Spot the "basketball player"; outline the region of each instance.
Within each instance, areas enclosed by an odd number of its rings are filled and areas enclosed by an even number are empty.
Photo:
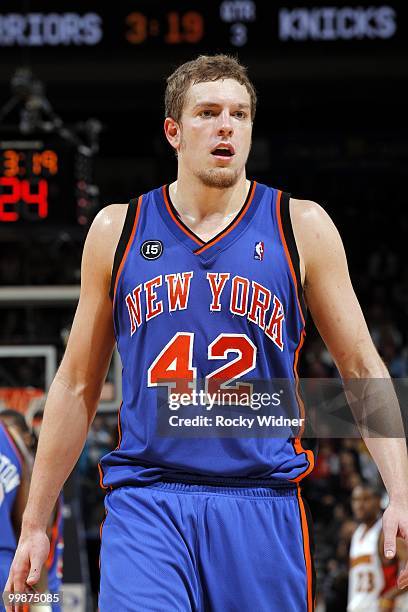
[[[350,569],[349,573],[348,612],[375,612],[386,609],[395,610],[394,603],[400,603],[404,598],[406,606],[406,596],[401,596],[403,592],[397,586],[397,579],[400,561],[407,561],[406,548],[401,539],[397,538],[397,553],[393,559],[389,560],[384,557],[381,511],[381,493],[368,484],[363,484],[355,487],[352,493],[352,508],[355,519],[360,523],[352,537],[350,549]],[[400,605],[399,610],[403,609]]]
[[[0,422],[3,426],[3,430],[8,436],[8,440],[12,443],[21,467],[19,479],[13,477],[13,483],[16,487],[14,494],[16,498],[14,504],[10,498],[9,503],[4,505],[4,520],[0,521],[0,550],[8,551],[9,560],[4,580],[1,584],[1,592],[3,592],[8,573],[16,547],[16,540],[20,534],[23,513],[27,501],[31,474],[36,445],[36,435],[30,431],[23,415],[14,409],[5,409],[0,412]],[[62,516],[62,493],[58,499],[48,525],[47,532],[50,542],[50,552],[43,569],[41,580],[37,586],[43,591],[59,592],[61,587],[63,537],[62,532],[63,525]],[[60,608],[59,604],[52,604],[52,608],[44,606],[44,610],[59,612]],[[12,522],[15,534],[14,538],[10,536],[9,527]],[[9,467],[2,472],[9,474]],[[14,540],[14,548],[10,548]],[[2,532],[2,528],[6,530],[6,533]]]
[[[50,543],[50,549],[49,554],[44,566],[46,571],[48,590],[51,594],[61,593],[63,572],[63,561],[64,539],[63,534],[64,528],[63,513],[64,499],[63,492],[61,491],[50,517],[47,528],[47,533]],[[40,433],[43,415],[42,412],[37,412],[35,416],[35,426],[32,427],[32,450],[34,454],[36,453],[39,433]],[[60,612],[61,608],[60,604],[53,602],[51,608],[52,612]]]
[[[23,460],[14,440],[12,436],[0,420],[0,590],[3,592],[16,548],[16,542],[15,531],[13,523],[13,517],[21,506],[17,497],[18,492],[25,490],[21,485]],[[0,604],[0,611],[4,610],[3,602],[1,599]]]
[[[24,417],[12,410],[5,410],[0,413],[0,592],[3,593],[7,578],[20,534],[23,514],[28,496],[32,464],[32,459],[26,445],[29,439],[27,426],[24,421]],[[46,589],[43,572],[39,586]],[[2,597],[0,603],[0,612],[5,610]],[[20,423],[22,418],[24,426]]]
[[[192,395],[196,379],[204,380],[208,390],[220,391],[223,384],[238,392],[249,389],[244,380],[285,378],[293,382],[304,337],[306,303],[343,377],[384,377],[389,376],[372,342],[349,279],[342,242],[328,215],[314,202],[291,199],[276,189],[246,179],[245,167],[251,144],[257,97],[244,68],[234,58],[206,55],[180,66],[167,80],[164,134],[178,156],[177,181],[140,196],[127,205],[110,205],[98,214],[89,232],[83,253],[81,294],[65,355],[49,392],[23,530],[7,587],[19,591],[34,583],[49,551],[45,525],[62,485],[77,461],[96,409],[116,339],[123,363],[123,402],[119,416],[119,445],[101,460],[101,483],[106,489],[106,518],[102,529],[100,611],[243,610],[301,612],[313,610],[313,572],[307,511],[298,484],[313,468],[313,453],[289,435],[279,437],[174,437],[157,435],[157,387],[166,384],[171,393]],[[394,557],[396,531],[408,534],[408,470],[405,444],[400,440],[367,440],[392,500],[384,516],[385,550]],[[300,410],[293,393],[284,408]],[[401,586],[408,581],[407,568],[400,578]]]

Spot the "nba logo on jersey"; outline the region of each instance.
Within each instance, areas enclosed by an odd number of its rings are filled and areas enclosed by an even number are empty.
[[[262,241],[260,241],[255,243],[254,255],[254,259],[261,261],[263,261],[264,257],[264,242]]]

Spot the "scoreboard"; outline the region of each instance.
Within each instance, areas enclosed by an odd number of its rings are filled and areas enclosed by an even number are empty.
[[[408,29],[407,8],[404,3],[393,0],[340,3],[318,0],[314,2],[249,0],[227,0],[204,2],[197,0],[125,0],[114,5],[75,0],[56,3],[46,0],[36,3],[36,8],[27,12],[23,1],[2,0],[0,11],[0,47],[7,48],[10,57],[21,49],[30,49],[30,57],[54,59],[74,54],[81,58],[92,57],[93,52],[112,58],[112,54],[130,57],[140,51],[176,53],[178,49],[188,49],[194,53],[235,50],[266,53],[273,57],[277,53],[319,53],[323,50],[328,53],[339,51],[406,49]]]
[[[319,78],[319,62],[324,65],[323,76],[335,77],[339,59],[346,59],[339,72],[339,80],[351,73],[358,76],[359,59],[364,71],[375,78],[379,72],[386,77],[408,74],[408,4],[395,0],[349,0],[346,4],[329,0],[210,0],[123,0],[113,5],[87,0],[40,0],[32,4],[21,0],[2,0],[0,7],[0,50],[3,60],[0,66],[0,83],[8,82],[16,67],[30,65],[36,75],[48,80],[57,91],[77,99],[69,104],[75,109],[83,97],[109,108],[116,95],[132,101],[138,96],[146,106],[153,91],[150,83],[164,85],[163,79],[179,62],[194,58],[200,53],[235,53],[250,69],[252,78],[265,78],[276,84],[276,77],[291,78],[291,74]],[[74,147],[48,136],[2,136],[0,123],[0,226],[63,224],[85,224],[92,197],[91,161]],[[144,87],[142,97],[139,91],[140,82]],[[6,102],[6,87],[1,100]]]
[[[0,222],[13,222],[21,219],[45,219],[49,217],[49,195],[52,178],[59,176],[59,160],[58,155],[54,150],[42,148],[27,150],[17,142],[15,148],[4,149],[1,153],[0,166],[1,170],[0,181]]]
[[[55,137],[42,135],[25,139],[19,134],[14,138],[2,136],[0,131],[0,227],[39,224],[43,226],[52,225],[65,225],[72,226],[87,223],[86,212],[91,200],[89,191],[92,191],[90,158],[73,146]]]

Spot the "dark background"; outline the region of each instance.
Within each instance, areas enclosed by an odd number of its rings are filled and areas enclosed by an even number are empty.
[[[296,197],[315,200],[331,214],[345,242],[352,280],[375,343],[393,376],[407,376],[407,353],[408,275],[405,260],[408,220],[405,196],[408,150],[406,113],[408,98],[407,10],[403,2],[332,3],[328,2],[165,2],[128,0],[102,10],[97,2],[52,3],[2,2],[0,17],[0,107],[11,98],[10,82],[17,67],[29,66],[44,86],[52,108],[70,130],[85,138],[78,125],[93,117],[101,123],[100,149],[92,155],[92,180],[100,195],[90,198],[85,223],[76,223],[77,211],[71,161],[77,147],[66,153],[65,180],[72,180],[72,190],[61,186],[59,204],[66,215],[60,222],[0,223],[0,285],[78,284],[81,250],[87,227],[98,209],[109,203],[121,202],[176,178],[176,161],[163,133],[165,77],[179,64],[202,53],[226,52],[235,54],[247,67],[260,97],[247,176],[290,192]],[[345,610],[347,547],[352,524],[348,494],[359,479],[371,478],[365,451],[355,442],[325,442],[320,465],[307,488],[318,535],[317,564],[321,597],[332,610]],[[29,306],[18,310],[2,307],[1,344],[54,343],[62,355],[66,334],[72,319],[73,309],[43,310]],[[91,572],[96,591],[97,571],[98,523],[103,514],[100,497],[95,493],[97,457],[115,444],[114,428],[109,420],[97,422],[80,464]],[[394,34],[389,38],[379,38],[377,17],[370,18],[366,34],[353,32],[354,18],[315,18],[313,7],[347,8],[362,12],[385,6],[393,13]],[[337,373],[332,361],[310,322],[300,371],[303,376],[331,376]],[[6,373],[0,368],[1,384],[42,386],[42,374],[34,363],[29,362]],[[58,25],[64,13],[77,14],[71,24],[89,12],[102,38],[95,46],[84,43],[90,31],[80,27],[71,35]],[[293,29],[302,40],[279,40],[280,10],[303,9],[303,16],[294,21]],[[0,124],[0,137],[18,125],[20,115],[17,107]],[[131,13],[137,13],[139,43],[129,43]],[[10,35],[10,13],[17,14],[24,27],[18,36]],[[233,30],[248,40],[241,47],[230,44]],[[232,22],[223,22],[219,14],[230,15]],[[307,12],[310,28],[301,27]],[[28,13],[40,15],[30,24]],[[324,33],[337,39],[319,40]]]

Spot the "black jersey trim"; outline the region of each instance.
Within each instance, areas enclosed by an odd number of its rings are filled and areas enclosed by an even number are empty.
[[[165,196],[167,199],[168,205],[170,209],[173,216],[173,220],[182,228],[184,232],[200,244],[200,248],[206,244],[200,237],[183,222],[179,213],[175,207],[172,201],[170,193],[170,186],[168,183],[165,187]]]
[[[252,202],[255,192],[256,188],[256,181],[251,180],[250,187],[246,196],[243,204],[241,208],[237,214],[231,222],[222,230],[215,236],[205,243],[195,251],[195,254],[199,254],[209,247],[216,243],[229,233],[234,227],[238,225],[246,213],[249,207]]]
[[[253,200],[257,186],[257,182],[251,179],[249,189],[244,201],[239,211],[234,218],[224,229],[219,232],[212,238],[205,242],[182,221],[180,216],[171,199],[169,184],[164,186],[164,198],[173,219],[178,226],[183,230],[186,235],[195,241],[198,245],[193,252],[198,255],[214,245],[227,235],[240,223],[247,212]]]
[[[295,274],[296,279],[297,291],[304,320],[306,320],[307,314],[307,309],[301,280],[300,263],[300,259],[293,230],[290,214],[290,193],[282,192],[280,203],[280,208],[282,227],[287,246]]]
[[[124,223],[119,241],[115,253],[111,277],[111,281],[109,295],[113,303],[115,285],[119,269],[126,251],[133,229],[140,198],[135,198],[130,200],[128,206]]]

